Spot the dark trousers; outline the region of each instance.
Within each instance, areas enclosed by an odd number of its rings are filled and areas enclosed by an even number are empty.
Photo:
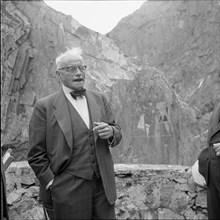
[[[213,152],[211,152],[211,157],[209,169],[209,180],[207,190],[207,202],[208,214],[208,218],[209,220],[214,219],[220,219],[220,162],[219,164],[220,157],[215,156],[214,158],[213,154],[212,156]]]
[[[103,186],[101,178],[96,179],[95,174],[91,180],[83,179],[65,172],[56,177],[56,178],[52,187],[51,191],[53,202],[53,207],[46,207],[48,216],[49,216],[50,220],[54,219],[57,220],[92,219],[115,219],[115,209],[114,205],[110,205],[106,197]],[[52,208],[55,212],[53,214]]]

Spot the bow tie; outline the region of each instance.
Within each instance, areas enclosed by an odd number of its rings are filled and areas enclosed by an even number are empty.
[[[85,96],[86,89],[82,89],[80,90],[75,90],[71,92],[70,93],[70,94],[76,101],[77,97],[80,97]]]

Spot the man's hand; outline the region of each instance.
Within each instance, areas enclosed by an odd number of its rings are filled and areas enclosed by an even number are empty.
[[[105,139],[107,139],[113,136],[113,128],[109,125],[107,123],[101,122],[94,122],[94,126],[95,126],[93,129],[94,132],[98,132],[96,133],[98,134],[100,138]]]
[[[213,148],[215,151],[217,156],[220,156],[220,143],[215,143],[214,145],[213,143]]]

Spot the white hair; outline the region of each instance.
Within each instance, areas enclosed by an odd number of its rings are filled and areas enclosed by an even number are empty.
[[[65,62],[67,62],[75,58],[78,58],[82,60],[81,54],[82,56],[82,52],[81,48],[77,47],[73,47],[75,48],[67,49],[67,51],[66,52],[60,55],[56,58],[56,61],[57,69],[62,68]]]
[[[70,56],[77,56],[77,55],[81,56],[82,54],[82,49],[78,47],[73,47],[75,48],[67,49],[67,51],[63,54],[68,54]]]

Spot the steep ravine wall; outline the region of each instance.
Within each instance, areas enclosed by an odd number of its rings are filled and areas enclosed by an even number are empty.
[[[192,108],[196,111],[191,110],[191,118],[187,118],[185,122],[183,119],[176,130],[181,132],[173,136],[179,136],[178,142],[175,146],[175,154],[179,153],[178,164],[188,165],[193,163],[192,156],[198,155],[199,147],[205,144],[204,140],[207,127],[207,122],[214,107],[220,100],[220,16],[220,1],[216,0],[189,0],[168,1],[160,0],[147,0],[140,8],[130,15],[122,19],[118,24],[111,32],[107,34],[113,40],[126,56],[139,58],[142,62],[155,67],[163,72],[169,85],[178,95],[181,100],[186,103],[187,108]],[[161,150],[167,158],[169,154],[165,153],[166,150],[172,149],[172,144],[167,146],[167,139]],[[171,120],[179,115],[173,112],[171,112]],[[160,105],[165,110],[162,112],[166,113],[166,105]],[[166,139],[166,134],[164,131],[162,139]],[[186,132],[187,127],[191,131],[191,133]],[[182,150],[182,148],[191,150]],[[168,111],[172,109],[168,107]],[[190,127],[194,127],[192,131]],[[153,150],[156,148],[154,144]],[[180,158],[182,155],[182,163]]]
[[[200,109],[202,116],[208,112],[212,111],[213,105],[220,100],[220,63],[219,65],[220,56],[220,0],[194,0],[186,1],[182,0],[176,1],[150,0],[145,2],[141,7],[132,14],[122,19],[118,24],[108,35],[127,56],[134,56],[164,72],[167,79],[170,85],[178,94],[182,99],[190,105]]]
[[[194,184],[191,173],[191,168],[187,166],[168,165],[120,164],[115,164],[115,171],[117,190],[116,213],[117,219],[157,219],[161,220],[166,219],[207,219],[206,198],[206,189],[198,186]],[[10,220],[44,220],[42,206],[39,200],[38,194],[39,188],[34,174],[27,162],[23,161],[24,162],[16,162],[12,163],[6,172],[7,190],[7,196],[9,208]]]
[[[179,97],[166,79],[164,73],[134,57],[127,57],[111,39],[81,25],[73,18],[56,11],[49,7],[42,1],[1,1],[2,21],[1,94],[1,146],[3,151],[10,147],[17,161],[25,160],[28,147],[28,125],[35,101],[40,98],[59,90],[59,83],[55,73],[55,57],[67,47],[80,46],[85,53],[84,60],[88,67],[86,78],[86,87],[105,92],[115,108],[116,119],[122,128],[123,138],[120,146],[112,150],[115,163],[127,163],[168,164],[193,165],[201,149],[205,145],[206,132],[211,111],[203,115],[199,108],[191,107]]]
[[[28,147],[28,125],[32,112],[35,101],[58,90],[60,86],[55,73],[56,66],[55,61],[56,56],[62,53],[68,48],[75,46],[81,47],[84,52],[84,59],[88,69],[86,76],[86,84],[87,88],[104,91],[112,101],[118,112],[121,104],[118,96],[112,98],[111,93],[112,87],[120,80],[132,80],[138,67],[128,62],[115,44],[108,38],[81,25],[73,18],[56,11],[49,7],[42,1],[1,1],[2,23],[1,35],[2,39],[1,75],[1,144],[3,151],[9,147],[11,147],[16,160],[25,160]]]

